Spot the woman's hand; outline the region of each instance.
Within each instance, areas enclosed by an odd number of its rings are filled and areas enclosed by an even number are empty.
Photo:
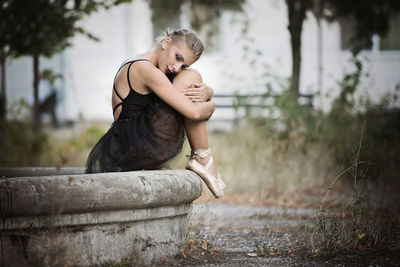
[[[213,95],[213,89],[204,83],[197,83],[186,86],[186,88],[181,92],[186,96],[193,102],[205,102],[210,101]]]

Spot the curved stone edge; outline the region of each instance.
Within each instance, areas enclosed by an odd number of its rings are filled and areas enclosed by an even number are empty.
[[[180,204],[182,205],[166,206],[148,209],[128,210],[107,211],[75,214],[65,214],[50,216],[17,217],[6,218],[3,222],[2,231],[3,232],[10,230],[17,230],[46,229],[60,227],[69,227],[89,225],[110,224],[115,224],[129,222],[148,220],[187,215],[191,212],[191,204]]]
[[[64,167],[60,168],[54,167],[19,167],[17,168],[0,168],[0,179],[8,178],[21,177],[43,176],[66,175],[76,175],[85,173],[85,167]]]
[[[159,171],[143,171],[93,174],[28,177],[6,178],[0,180],[0,217],[36,216],[92,212],[115,210],[122,210],[139,209],[181,204],[191,202],[200,196],[202,187],[201,180],[194,172],[183,170],[161,170]]]

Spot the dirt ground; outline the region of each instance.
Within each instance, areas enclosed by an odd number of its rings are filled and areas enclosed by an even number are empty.
[[[185,248],[180,251],[179,255],[173,258],[162,258],[154,265],[173,266],[400,266],[400,251],[398,245],[393,249],[360,249],[352,251],[344,251],[331,257],[312,256],[303,245],[310,241],[310,229],[313,225],[315,213],[315,209],[308,207],[282,207],[267,205],[260,205],[250,197],[240,200],[232,196],[220,202],[205,198],[198,200],[193,206],[188,236],[187,235]],[[398,244],[399,230],[398,226],[393,234],[394,242]]]

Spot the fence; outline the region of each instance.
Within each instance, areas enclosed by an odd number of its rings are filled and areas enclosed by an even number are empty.
[[[265,94],[215,94],[212,99],[215,101],[217,110],[212,119],[212,121],[219,122],[228,122],[236,124],[243,115],[244,111],[257,109],[262,116],[269,116],[264,113],[260,112],[264,109],[269,109],[273,108],[277,98],[282,96],[281,95]],[[314,94],[300,94],[298,98],[298,103],[302,106],[304,106],[312,108],[313,106]]]

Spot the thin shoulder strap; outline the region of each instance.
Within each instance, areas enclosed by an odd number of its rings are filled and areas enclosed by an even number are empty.
[[[136,59],[138,60],[134,60],[128,61],[123,63],[117,72],[114,78],[113,87],[113,89],[116,94],[121,101],[122,102],[117,103],[113,109],[113,114],[114,114],[117,108],[121,105],[122,105],[124,99],[121,97],[116,89],[115,84],[115,80],[118,74],[125,65],[129,64],[127,72],[127,77],[128,83],[130,90],[134,91],[131,85],[129,75],[130,69],[132,64],[137,61],[151,61],[147,59]]]
[[[127,79],[130,90],[134,91],[133,87],[131,85],[129,74],[130,73],[130,69],[133,63],[137,61],[151,61],[147,59],[139,59],[131,61],[127,62],[128,63],[130,62],[130,65],[128,66],[127,75]]]
[[[123,63],[118,70],[115,75],[113,83],[113,89],[116,94],[121,101],[123,101],[123,98],[121,97],[116,89],[115,85],[115,81],[118,74],[124,66],[130,62],[130,61]],[[116,105],[114,109],[114,113],[116,108],[117,107],[121,104],[120,103]]]
[[[117,108],[121,105],[122,105],[122,101],[117,104],[115,106],[113,110],[113,114],[114,114]]]
[[[124,99],[119,95],[119,94],[117,90],[116,91],[115,82],[113,85],[113,89],[116,94],[121,101]]]
[[[135,59],[137,60],[132,60],[124,62],[120,67],[116,73],[115,78],[114,76],[113,89],[114,91],[120,100],[123,101],[123,99],[120,95],[116,89],[115,85],[115,81],[118,74],[125,65],[130,64],[128,68],[127,74],[128,84],[131,90],[133,90],[133,89],[130,82],[129,74],[130,68],[133,63],[137,61],[151,61],[147,59]]]

